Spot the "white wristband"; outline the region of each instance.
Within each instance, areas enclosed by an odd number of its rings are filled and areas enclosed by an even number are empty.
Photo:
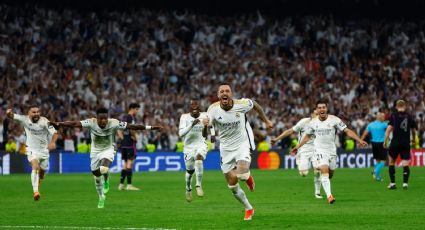
[[[151,130],[152,128],[152,126],[147,126],[149,125],[145,126],[146,130]]]

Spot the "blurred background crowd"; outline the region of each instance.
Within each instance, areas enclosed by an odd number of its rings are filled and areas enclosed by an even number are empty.
[[[274,17],[258,11],[236,15],[216,16],[189,10],[167,10],[135,8],[124,11],[109,9],[86,12],[71,8],[64,9],[30,5],[20,6],[0,4],[0,121],[0,140],[4,149],[7,143],[15,143],[14,151],[18,151],[25,138],[23,129],[4,118],[6,108],[13,108],[15,113],[26,114],[28,104],[40,104],[44,116],[54,121],[77,120],[95,116],[95,109],[102,106],[109,109],[112,118],[122,118],[131,102],[139,103],[141,107],[136,119],[140,123],[151,125],[162,125],[167,128],[162,132],[140,132],[138,138],[137,149],[146,149],[148,144],[153,144],[157,150],[174,150],[179,140],[177,129],[180,115],[188,112],[188,102],[191,97],[200,97],[204,111],[216,99],[218,83],[224,81],[232,84],[235,98],[251,98],[260,104],[275,125],[274,131],[267,134],[262,123],[253,111],[248,118],[256,131],[258,140],[267,140],[292,126],[301,118],[309,116],[318,98],[328,99],[330,113],[340,116],[348,125],[360,134],[379,110],[390,115],[395,99],[405,99],[418,125],[417,147],[425,147],[425,20],[416,20],[385,18],[340,18],[330,14]],[[77,150],[78,144],[90,142],[88,133],[77,129],[64,129],[58,143],[58,149]],[[285,148],[291,144],[291,137],[279,143],[275,148]],[[345,138],[341,136],[337,142],[343,147]]]

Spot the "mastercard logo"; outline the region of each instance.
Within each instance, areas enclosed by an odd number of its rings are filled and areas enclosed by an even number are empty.
[[[257,162],[259,170],[260,169],[279,169],[280,167],[280,159],[279,154],[273,151],[271,152],[261,152],[258,157]]]

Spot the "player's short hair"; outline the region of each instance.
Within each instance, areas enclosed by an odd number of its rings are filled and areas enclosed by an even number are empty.
[[[228,82],[223,81],[219,83],[219,86],[226,85],[227,85],[231,88],[232,88],[231,84]]]
[[[96,110],[96,113],[97,115],[106,113],[107,115],[108,113],[108,109],[107,109],[103,107],[99,108]]]
[[[28,107],[28,111],[32,109],[33,108],[39,108],[41,107],[37,104],[30,104]]]
[[[405,106],[406,104],[406,102],[404,100],[400,99],[396,101],[396,106]]]
[[[137,103],[132,103],[129,105],[129,109],[133,109],[140,108],[140,105]]]
[[[324,105],[328,106],[328,102],[327,101],[323,99],[319,99],[316,103],[316,109],[318,105],[321,104],[326,104]]]

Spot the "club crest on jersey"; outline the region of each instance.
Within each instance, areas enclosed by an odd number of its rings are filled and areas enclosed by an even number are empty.
[[[238,112],[234,115],[238,118],[240,117],[240,114]]]

